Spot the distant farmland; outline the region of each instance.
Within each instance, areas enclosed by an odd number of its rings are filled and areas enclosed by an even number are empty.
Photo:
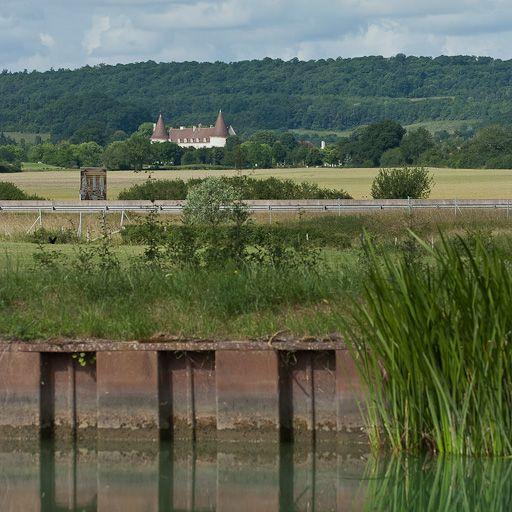
[[[464,169],[444,169],[432,169],[435,185],[431,195],[431,199],[512,199],[512,170]],[[313,182],[323,187],[344,189],[354,198],[370,198],[371,184],[379,169],[355,168],[296,168],[294,169],[261,169],[253,171],[243,171],[242,174],[263,178],[271,176],[291,179],[298,182],[305,181]],[[79,170],[62,170],[44,171],[40,170],[11,174],[0,174],[0,180],[14,183],[29,193],[56,200],[74,200],[78,199],[79,177]],[[108,175],[108,198],[114,200],[122,190],[136,183],[141,183],[148,179],[148,173],[129,171],[110,171]],[[185,171],[171,170],[169,171],[152,171],[151,176],[156,179],[186,179],[216,175],[239,175],[241,171]]]

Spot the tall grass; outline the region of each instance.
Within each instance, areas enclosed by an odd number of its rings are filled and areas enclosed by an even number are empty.
[[[511,262],[485,246],[477,237],[469,246],[462,238],[456,243],[443,240],[433,249],[423,244],[429,264],[418,266],[385,254],[380,258],[370,249],[372,264],[362,303],[354,315],[354,325],[349,329],[361,374],[368,387],[367,418],[371,441],[376,448],[387,444],[394,450],[420,451],[426,449],[434,452],[467,455],[512,455],[512,277]]]
[[[298,335],[324,335],[334,331],[339,324],[339,318],[350,302],[348,298],[351,276],[341,268],[326,265],[321,268],[281,268],[270,266],[249,266],[206,269],[191,267],[163,269],[141,264],[122,263],[104,271],[95,266],[91,268],[87,259],[82,265],[63,262],[53,262],[49,259],[47,268],[34,268],[20,267],[8,260],[0,270],[0,336],[30,340],[60,337],[95,337],[115,340],[134,339],[148,339],[157,334],[214,339],[250,338],[268,336],[280,330],[289,329]],[[69,260],[77,259],[66,254]]]

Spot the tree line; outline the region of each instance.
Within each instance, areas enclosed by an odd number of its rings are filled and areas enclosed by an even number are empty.
[[[443,131],[433,134],[423,127],[406,130],[399,122],[387,120],[356,129],[349,137],[339,138],[322,149],[308,141],[301,140],[292,132],[259,131],[249,137],[229,136],[225,148],[196,149],[179,147],[175,142],[150,144],[151,123],[143,123],[132,136],[102,146],[93,140],[76,144],[66,140],[58,143],[44,142],[31,144],[17,143],[0,133],[0,172],[13,172],[21,170],[21,162],[40,162],[45,164],[68,168],[103,165],[112,170],[125,170],[158,169],[185,166],[192,168],[262,168],[331,166],[336,167],[378,167],[421,166],[467,168],[512,168],[512,127],[498,125],[489,125],[474,131],[458,131],[451,134]]]
[[[473,120],[509,124],[512,120],[512,61],[464,56],[428,58],[398,55],[391,58],[376,57],[325,59],[313,61],[268,59],[226,63],[163,63],[149,62],[130,64],[88,66],[75,70],[60,69],[43,72],[0,72],[0,130],[43,133],[50,132],[55,140],[67,139],[74,143],[94,141],[101,145],[112,142],[123,133],[133,133],[142,122],[155,119],[159,111],[176,126],[212,122],[220,106],[229,114],[229,122],[244,136],[262,128],[276,130],[290,129],[341,130],[390,118],[405,124],[436,120]]]
[[[62,167],[72,168],[103,165],[112,170],[140,170],[144,168],[166,168],[178,166],[200,166],[232,168],[265,168],[289,166],[315,166],[322,165],[324,161],[324,154],[311,143],[299,140],[291,133],[276,133],[269,131],[261,131],[246,139],[235,136],[229,138],[225,148],[183,148],[174,143],[150,143],[151,126],[146,123],[140,126],[139,130],[126,139],[112,142],[104,147],[93,141],[74,144],[68,141],[58,143],[44,142],[35,145],[17,144],[13,141],[8,144],[0,145],[0,162],[5,162],[21,169],[20,165],[21,161],[36,162]]]

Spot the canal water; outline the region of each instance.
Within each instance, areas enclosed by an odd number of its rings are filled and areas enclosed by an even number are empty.
[[[128,446],[124,443],[96,447],[86,446],[60,446],[50,442],[30,444],[0,443],[0,511],[7,512],[103,511],[108,512],[217,511],[428,511],[483,511],[488,512],[512,510],[512,461],[500,459],[420,458],[373,457],[360,445],[349,449],[331,445],[287,444],[282,445],[185,443]]]

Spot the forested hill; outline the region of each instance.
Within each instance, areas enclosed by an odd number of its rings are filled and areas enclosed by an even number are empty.
[[[231,63],[161,63],[149,62],[125,65],[86,67],[76,70],[12,73],[4,71],[0,76],[0,131],[50,132],[57,138],[69,137],[82,138],[102,130],[109,136],[114,130],[134,131],[140,123],[154,119],[161,110],[170,124],[212,123],[219,108],[223,109],[229,121],[243,134],[258,129],[315,129],[340,130],[390,117],[404,124],[435,120],[477,120],[509,123],[512,119],[512,61],[502,61],[489,58],[459,57],[417,58],[399,55],[388,59],[380,57],[310,61],[286,61],[269,59]]]

